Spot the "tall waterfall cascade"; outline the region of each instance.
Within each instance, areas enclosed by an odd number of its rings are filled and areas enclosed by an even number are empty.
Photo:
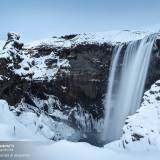
[[[122,130],[125,120],[127,116],[132,114],[136,112],[136,111],[140,106],[141,101],[148,70],[153,46],[155,38],[155,35],[150,35],[141,40],[134,41],[127,44],[125,51],[123,50],[124,44],[115,47],[113,53],[113,58],[111,66],[109,78],[108,87],[105,99],[105,117],[104,128],[103,139],[107,142],[114,140],[119,139],[122,134]],[[122,53],[123,51],[123,55],[121,55]]]

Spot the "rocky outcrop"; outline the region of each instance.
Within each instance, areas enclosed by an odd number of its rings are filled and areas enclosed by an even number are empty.
[[[106,80],[106,76],[109,72],[109,67],[112,54],[112,45],[105,43],[101,45],[99,44],[83,44],[68,48],[66,47],[50,47],[42,45],[34,48],[21,48],[22,45],[19,41],[19,36],[13,33],[8,33],[8,39],[0,55],[0,65],[2,66],[0,72],[1,77],[0,88],[1,86],[0,98],[6,100],[10,105],[15,107],[15,111],[18,116],[24,112],[30,111],[34,113],[39,117],[43,112],[54,120],[54,121],[61,122],[70,126],[83,132],[92,132],[92,129],[96,130],[102,123],[97,121],[103,116],[103,105],[101,97],[105,94]],[[60,112],[62,116],[54,114]],[[62,117],[68,117],[64,121]]]

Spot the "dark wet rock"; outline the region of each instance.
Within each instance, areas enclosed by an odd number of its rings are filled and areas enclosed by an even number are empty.
[[[54,58],[56,59],[47,59],[46,58],[45,63],[48,67],[52,67],[53,64],[57,64],[58,60],[59,59]]]
[[[86,45],[81,45],[77,46],[74,48],[70,49],[66,49],[61,52],[61,57],[64,57],[63,56],[68,58],[69,62],[70,66],[69,73],[63,72],[63,68],[58,71],[54,84],[55,91],[55,95],[61,99],[61,101],[67,104],[72,106],[76,103],[81,103],[88,108],[90,108],[86,106],[90,106],[96,104],[101,108],[102,104],[102,98],[105,93],[106,87],[106,79],[109,72],[109,67],[111,59],[112,53],[112,46],[107,44],[99,45],[93,44],[90,44]],[[66,88],[66,92],[64,92],[62,87],[60,86],[64,86]],[[77,58],[69,58],[68,57],[73,56]],[[100,108],[99,111],[101,110]],[[101,113],[102,115],[102,110]]]
[[[19,50],[21,50],[24,44],[22,43],[17,42],[19,41],[14,41],[14,42],[13,46]]]
[[[142,138],[143,138],[145,137],[141,135],[136,133],[133,133],[132,136],[132,141],[138,141]]]
[[[69,40],[74,38],[79,34],[73,34],[69,35],[62,36],[60,37],[66,39],[64,40]]]
[[[29,69],[29,67],[24,67],[23,69],[28,71]]]
[[[147,77],[146,81],[145,90],[149,89],[151,85],[155,82],[160,79],[160,47],[159,42],[157,45],[157,41],[160,42],[160,39],[157,39],[154,44],[151,56],[150,64]]]
[[[20,38],[20,36],[15,33],[9,32],[8,35],[7,41],[4,46],[3,49],[7,49],[5,48],[10,44],[15,48],[18,50],[21,50],[23,46],[23,43],[19,43],[19,41],[18,41]]]

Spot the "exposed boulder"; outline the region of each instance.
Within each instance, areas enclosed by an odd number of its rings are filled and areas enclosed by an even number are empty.
[[[20,37],[21,36],[13,32],[9,32],[8,34],[8,38],[7,41],[4,46],[3,49],[5,49],[13,47],[18,50],[21,50],[23,46],[23,45],[24,44],[19,42]]]

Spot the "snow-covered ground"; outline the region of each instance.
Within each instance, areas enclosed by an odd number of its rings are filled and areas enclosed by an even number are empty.
[[[0,141],[9,141],[24,140],[39,141],[48,140],[41,135],[41,134],[34,132],[31,130],[30,130],[17,120],[14,114],[10,111],[9,112],[9,107],[6,101],[2,100],[0,100]]]
[[[56,37],[39,40],[31,43],[26,44],[24,48],[35,48],[38,46],[44,45],[48,46],[59,47],[64,47],[68,48],[72,46],[75,46],[79,44],[88,43],[92,44],[97,43],[101,44],[105,42],[111,43],[126,42],[141,39],[148,35],[152,33],[153,32],[141,31],[137,31],[123,30],[121,31],[110,31],[95,33],[88,33],[80,34],[71,39],[65,40],[64,38],[60,37]]]
[[[141,103],[141,107],[137,112],[137,113],[131,116],[130,115],[126,121],[126,124],[123,129],[124,133],[120,141],[121,146],[125,148],[127,150],[139,150],[137,151],[158,150],[159,150],[160,153],[160,81],[158,81],[150,87],[152,88],[146,92],[145,93],[143,98],[144,100],[142,104]]]
[[[42,141],[47,141],[51,140],[56,141],[60,139],[69,139],[71,136],[73,140],[75,137],[80,135],[72,128],[62,122],[55,121],[50,117],[46,115],[42,112],[40,116],[38,116],[34,113],[30,111],[27,111],[23,112],[18,116],[16,116],[17,113],[13,106],[9,106],[6,101],[2,100],[0,100],[0,140],[3,141],[21,140]],[[25,108],[27,108],[25,104],[22,103],[21,105],[24,105]],[[12,111],[9,110],[10,107]],[[62,115],[61,115],[61,116],[65,117]]]
[[[105,147],[101,148],[96,147],[86,143],[75,143],[66,141],[62,140],[64,141],[60,141],[54,144],[50,144],[38,145],[35,147],[35,153],[37,157],[37,155],[42,159],[53,160],[76,160],[107,160],[105,159],[112,160],[155,160],[159,160],[160,154],[160,152],[155,152],[157,151],[151,152],[146,152],[148,151],[142,152],[135,152],[131,151],[129,152],[122,149],[117,149],[117,147],[113,145],[112,144],[112,148],[110,145],[106,145]],[[39,150],[43,150],[44,151],[40,153]]]

